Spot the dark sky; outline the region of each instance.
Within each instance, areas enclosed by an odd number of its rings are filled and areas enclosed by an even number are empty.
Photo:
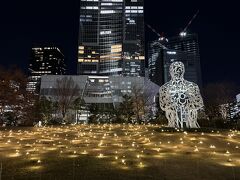
[[[202,70],[204,84],[212,82],[227,81],[234,82],[240,85],[240,14],[239,7],[237,3],[231,0],[222,2],[213,0],[203,1],[205,0],[194,0],[190,1],[178,0],[145,0],[145,21],[160,32],[164,32],[165,36],[172,36],[176,35],[184,28],[195,12],[199,9],[200,13],[188,30],[191,32],[198,33],[200,44],[200,50]],[[26,71],[31,48],[35,44],[50,44],[59,46],[65,55],[69,74],[76,73],[77,52],[79,9],[80,4],[79,0],[52,0],[28,1],[11,0],[2,2],[1,1],[0,19],[0,64],[7,66],[15,63]],[[146,41],[152,40],[158,38],[153,33],[146,28]]]

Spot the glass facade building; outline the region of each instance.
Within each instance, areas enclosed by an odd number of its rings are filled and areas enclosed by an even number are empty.
[[[152,81],[161,86],[162,85],[170,80],[169,68],[171,63],[175,61],[180,61],[184,63],[185,67],[185,79],[189,81],[194,82],[202,87],[201,69],[200,64],[200,56],[197,35],[195,34],[190,35],[176,37],[167,39],[163,41],[159,40],[154,41],[149,44],[149,59],[148,64],[149,72],[149,76]]]
[[[175,50],[179,52],[184,52],[180,54],[185,54],[185,61],[183,56],[181,59],[181,57],[178,59],[182,60],[186,67],[185,66],[186,72],[186,77],[188,74],[188,78],[187,76],[186,79],[189,78],[189,80],[194,82],[198,84],[201,89],[202,85],[202,77],[201,73],[200,56],[199,43],[197,34],[193,34],[181,33],[179,34],[181,35],[174,37],[168,39],[168,43],[165,45],[170,49]]]
[[[124,66],[123,71],[124,75],[129,76],[133,75],[134,76],[144,76],[145,72],[145,45],[144,47],[145,42],[144,35],[144,1],[142,0],[125,0],[125,8],[124,27],[123,52],[123,60]]]
[[[78,58],[78,74],[85,75],[112,75],[116,76],[120,75],[127,76],[144,76],[144,23],[143,4],[143,0],[81,0],[80,5],[80,20],[79,35]]]
[[[164,64],[163,55],[164,47],[160,41],[157,40],[152,42],[148,44],[148,57],[149,55],[148,64],[148,75],[150,80],[155,83],[161,86],[164,84]]]

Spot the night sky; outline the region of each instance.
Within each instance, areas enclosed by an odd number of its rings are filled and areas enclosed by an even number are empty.
[[[159,32],[164,33],[166,37],[178,35],[199,8],[200,12],[198,16],[189,28],[190,32],[198,33],[200,44],[200,50],[202,70],[204,84],[225,81],[234,82],[240,85],[240,25],[240,13],[238,4],[230,1],[224,1],[224,4],[219,1],[209,0],[205,2],[202,0],[187,1],[173,0],[145,0],[145,22],[149,24]],[[26,71],[32,46],[41,44],[50,45],[55,45],[61,48],[66,58],[66,63],[68,67],[68,74],[76,74],[77,50],[79,19],[79,8],[80,4],[79,0],[55,0],[25,1],[13,0],[1,2],[0,20],[0,64],[6,66],[15,64]],[[146,41],[153,40],[158,37],[146,28]]]

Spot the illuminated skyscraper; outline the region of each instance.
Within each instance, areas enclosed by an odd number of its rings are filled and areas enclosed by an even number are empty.
[[[112,75],[135,76],[144,76],[144,62],[145,58],[144,51],[144,19],[143,0],[81,0],[80,5],[80,21],[79,36],[78,59],[78,74],[87,75]]]
[[[124,30],[123,49],[124,75],[131,76],[136,76],[141,75],[139,76],[144,76],[145,72],[145,49],[144,45],[145,41],[144,36],[144,1],[142,0],[125,0],[125,15]]]
[[[201,87],[202,87],[202,77],[201,72],[200,57],[199,44],[198,39],[198,35],[196,34],[190,34],[183,32],[178,36],[177,36],[167,39],[169,40],[167,44],[165,45],[170,49],[175,50],[182,53],[179,54],[186,54],[183,56],[179,57],[179,60],[184,62],[183,63],[185,64],[186,72],[186,77],[188,74],[188,80],[192,81],[196,83]],[[185,55],[185,60],[184,58]]]
[[[148,64],[149,72],[149,76],[152,81],[161,86],[165,83],[170,80],[169,68],[171,63],[175,61],[180,61],[184,63],[185,67],[185,79],[189,81],[194,82],[202,87],[201,69],[200,62],[200,55],[199,50],[198,39],[196,34],[182,34],[176,37],[170,38],[166,40],[160,41],[162,40],[157,40],[150,43],[149,48],[149,59]]]
[[[148,58],[149,56],[148,63],[148,71],[149,79],[153,82],[160,86],[162,86],[164,83],[164,62],[163,58],[164,46],[163,46],[161,41],[157,40],[156,41],[150,42],[148,48]]]

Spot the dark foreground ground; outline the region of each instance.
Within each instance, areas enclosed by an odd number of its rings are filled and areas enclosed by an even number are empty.
[[[2,165],[2,171],[0,166],[0,175],[3,180],[19,179],[26,180],[30,179],[65,180],[76,180],[80,179],[93,180],[99,179],[104,180],[116,180],[155,179],[159,180],[164,179],[168,180],[181,179],[198,180],[198,179],[221,180],[229,179],[234,180],[240,179],[240,131],[212,131],[208,133],[194,132],[169,132],[156,126],[118,125],[80,125],[78,126],[50,127],[40,128],[28,128],[0,129],[0,162]]]

